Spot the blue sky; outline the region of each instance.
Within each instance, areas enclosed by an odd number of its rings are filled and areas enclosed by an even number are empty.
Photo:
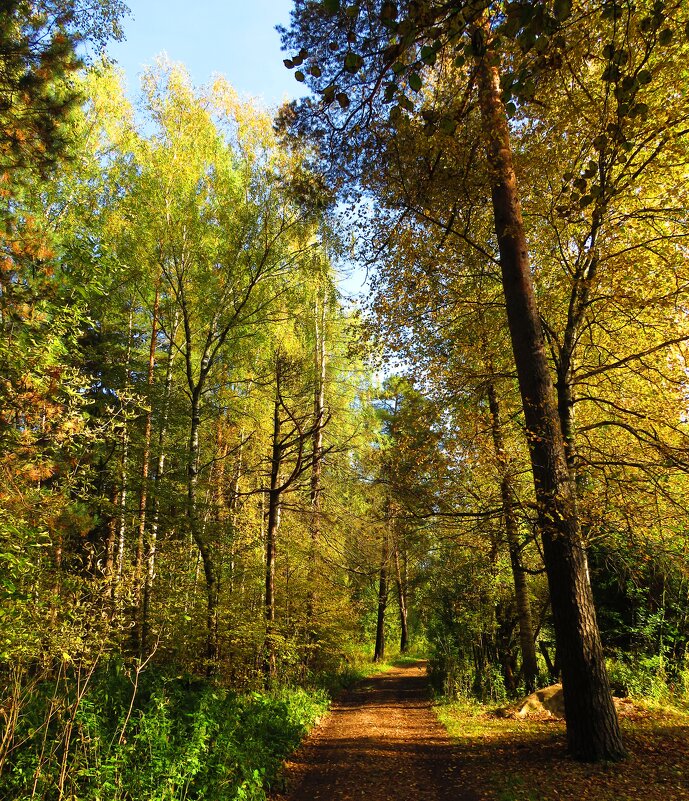
[[[132,13],[124,21],[125,42],[111,44],[109,51],[126,73],[130,94],[137,95],[138,77],[146,64],[151,64],[155,56],[165,51],[171,60],[185,63],[196,85],[204,84],[215,73],[223,74],[238,91],[262,98],[266,105],[275,106],[287,97],[295,97],[303,93],[303,88],[283,65],[279,37],[274,26],[288,23],[292,0],[150,0],[127,0]]]

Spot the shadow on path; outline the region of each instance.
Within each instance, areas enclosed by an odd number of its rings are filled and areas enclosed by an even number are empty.
[[[458,749],[452,744],[431,708],[425,662],[396,668],[369,680],[340,699],[285,767],[287,794],[271,796],[276,801],[353,801],[358,798],[372,801],[476,801],[477,796],[464,786]]]

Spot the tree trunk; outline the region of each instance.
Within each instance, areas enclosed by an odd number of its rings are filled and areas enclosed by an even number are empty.
[[[521,563],[521,559],[518,524],[514,509],[515,500],[501,426],[499,402],[492,378],[488,382],[488,396],[493,440],[500,473],[500,485],[504,522],[515,592],[515,599],[519,624],[520,646],[522,657],[522,671],[527,693],[534,692],[538,669],[534,632],[526,576]]]
[[[316,597],[316,585],[318,570],[318,551],[321,532],[321,485],[323,446],[323,426],[326,365],[325,316],[326,296],[325,289],[320,307],[317,298],[315,313],[314,370],[315,374],[314,397],[314,428],[312,440],[312,465],[310,495],[311,511],[310,541],[308,579],[308,589],[306,619],[307,636],[310,644],[315,641],[314,620],[314,612]]]
[[[409,646],[408,627],[407,594],[406,582],[403,577],[400,562],[400,557],[398,544],[396,544],[394,551],[395,567],[396,575],[395,575],[398,594],[398,600],[400,616],[400,653],[405,654],[408,650]]]
[[[134,635],[136,650],[141,651],[142,642],[141,621],[138,613],[142,594],[142,574],[143,570],[148,491],[149,462],[151,457],[152,425],[152,400],[150,395],[153,385],[157,344],[158,319],[160,295],[160,277],[156,281],[154,302],[151,327],[151,336],[147,376],[147,386],[149,393],[149,402],[145,420],[144,438],[141,468],[141,486],[139,498],[138,519],[138,528],[135,559],[135,566],[133,588],[133,605],[135,617]]]
[[[388,536],[387,529],[388,521],[386,521],[386,529],[382,535],[381,558],[379,577],[378,606],[377,617],[376,638],[373,662],[381,662],[385,657],[385,614],[387,605],[388,593],[388,580],[387,573],[388,551]]]
[[[176,334],[178,326],[179,312],[175,313],[170,339],[166,370],[162,412],[158,437],[158,453],[155,472],[153,479],[152,508],[151,521],[145,547],[145,570],[141,619],[141,629],[140,652],[141,658],[145,657],[149,649],[150,629],[150,606],[154,579],[160,511],[160,483],[162,479],[166,458],[166,442],[172,384]]]
[[[203,565],[206,587],[207,606],[206,635],[206,648],[207,670],[209,674],[214,672],[218,656],[218,620],[219,576],[211,546],[198,519],[198,480],[200,460],[200,448],[199,435],[201,416],[200,407],[201,385],[197,384],[192,394],[189,446],[188,483],[187,491],[188,499],[188,516],[192,537],[198,548]]]
[[[243,467],[244,435],[243,429],[240,429],[240,441],[235,470],[231,496],[227,504],[230,514],[230,528],[231,536],[229,570],[229,578],[228,582],[230,595],[233,595],[235,587],[236,549],[237,524],[238,522],[240,485],[242,477]]]
[[[265,559],[265,612],[266,628],[264,662],[264,675],[268,681],[276,676],[275,626],[275,575],[276,541],[279,525],[279,506],[280,502],[279,477],[281,462],[280,434],[281,428],[279,391],[278,387],[274,404],[273,431],[271,461],[270,488],[268,494],[268,518],[266,534]]]
[[[123,423],[121,469],[119,499],[119,514],[117,538],[116,570],[112,590],[114,596],[121,581],[124,567],[126,540],[126,526],[128,491],[129,447],[129,430],[126,418]],[[125,382],[124,386],[125,398],[131,384],[131,354],[133,334],[133,301],[129,308],[127,346],[125,362]]]
[[[624,752],[617,717],[612,700],[594,608],[585,552],[578,521],[575,490],[570,477],[534,290],[511,152],[507,119],[501,96],[498,68],[490,63],[495,54],[489,51],[477,62],[482,124],[491,175],[492,200],[509,328],[524,411],[555,629],[561,661],[569,750],[575,758],[587,761],[622,758]]]

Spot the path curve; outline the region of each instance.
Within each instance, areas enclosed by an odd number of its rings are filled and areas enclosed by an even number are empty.
[[[272,796],[274,801],[405,801],[475,801],[478,797],[463,785],[459,755],[432,711],[425,662],[395,668],[371,678],[341,698],[285,766],[286,794]]]

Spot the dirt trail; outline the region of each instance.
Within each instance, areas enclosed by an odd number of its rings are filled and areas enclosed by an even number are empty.
[[[463,785],[460,760],[445,731],[432,711],[424,662],[393,669],[368,680],[339,700],[286,766],[287,794],[273,796],[274,801],[402,801],[476,801],[477,796]]]

